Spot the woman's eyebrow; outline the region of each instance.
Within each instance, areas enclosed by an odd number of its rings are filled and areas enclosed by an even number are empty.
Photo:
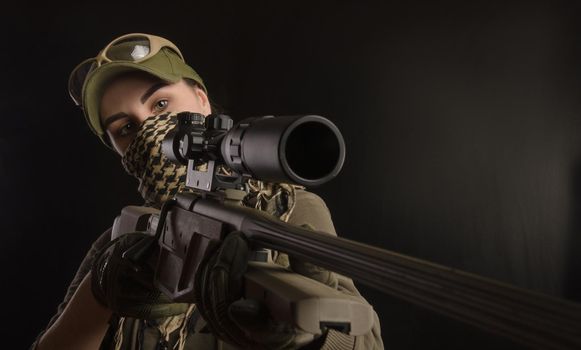
[[[103,123],[103,129],[106,130],[110,124],[120,119],[127,117],[127,114],[122,112],[112,115],[105,119],[105,120]]]
[[[165,82],[160,82],[151,86],[143,95],[140,100],[142,104],[146,104],[145,103],[149,97],[159,89],[165,86],[169,85],[169,83]]]

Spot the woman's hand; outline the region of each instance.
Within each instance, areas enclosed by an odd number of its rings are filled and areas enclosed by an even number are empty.
[[[262,349],[296,349],[313,342],[315,335],[307,333],[289,324],[278,322],[269,317],[269,311],[264,304],[256,300],[243,298],[243,278],[247,268],[249,249],[247,242],[243,234],[239,232],[229,233],[221,244],[200,267],[196,275],[195,288],[197,305],[202,315],[208,323],[213,333],[224,341],[243,348]],[[328,279],[328,274],[316,269],[317,275],[321,273]],[[307,273],[309,269],[305,268],[303,272]]]
[[[92,290],[95,297],[101,304],[121,316],[143,319],[153,319],[180,314],[187,310],[189,304],[183,303],[174,303],[154,286],[154,279],[155,265],[160,252],[154,237],[143,233],[130,233],[119,237],[109,243],[100,251],[92,268]]]

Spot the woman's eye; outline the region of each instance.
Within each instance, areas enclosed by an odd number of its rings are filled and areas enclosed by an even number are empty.
[[[121,136],[126,136],[134,132],[136,128],[135,129],[136,125],[133,122],[129,122],[125,124],[118,130],[118,135]]]
[[[166,108],[168,104],[168,100],[166,99],[160,99],[162,100],[158,100],[154,105],[153,110],[155,113],[158,113],[162,111]]]

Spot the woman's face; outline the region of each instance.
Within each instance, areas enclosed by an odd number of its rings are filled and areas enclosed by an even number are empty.
[[[125,76],[112,82],[105,90],[101,100],[100,111],[101,122],[108,135],[115,150],[122,156],[135,136],[137,130],[142,122],[148,117],[162,113],[187,111],[200,113],[204,115],[211,114],[211,109],[207,95],[198,87],[193,88],[183,80],[173,84],[164,82],[150,75],[138,74]]]

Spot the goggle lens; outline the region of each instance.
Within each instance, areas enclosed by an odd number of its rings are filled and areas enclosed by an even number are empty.
[[[76,104],[80,107],[82,100],[82,91],[83,85],[87,76],[92,70],[96,68],[96,60],[93,58],[85,61],[80,64],[71,74],[69,80],[69,92],[71,97]]]
[[[148,56],[151,50],[151,45],[148,37],[138,36],[126,38],[121,39],[111,44],[105,53],[105,56],[112,61],[138,61]]]

